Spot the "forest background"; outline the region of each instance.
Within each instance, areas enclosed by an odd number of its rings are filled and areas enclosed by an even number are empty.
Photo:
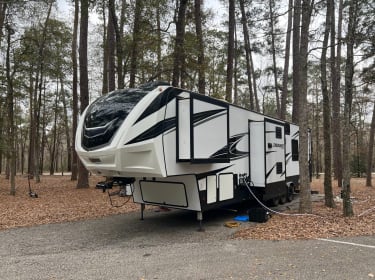
[[[77,188],[88,187],[88,173],[79,162],[74,151],[77,119],[89,103],[100,96],[118,88],[133,87],[155,80],[167,81],[174,85],[214,97],[275,117],[300,124],[301,197],[300,212],[311,212],[311,205],[308,160],[308,128],[312,131],[312,153],[313,173],[317,176],[324,172],[325,204],[333,208],[332,178],[336,179],[342,190],[344,215],[352,215],[350,195],[350,177],[367,176],[367,184],[371,186],[371,173],[374,169],[375,96],[374,92],[375,72],[375,6],[372,0],[266,0],[211,1],[205,0],[76,0],[42,1],[0,0],[0,130],[0,173],[9,178],[10,194],[15,195],[15,174],[26,174],[39,183],[40,175],[71,172],[71,180],[77,180]]]

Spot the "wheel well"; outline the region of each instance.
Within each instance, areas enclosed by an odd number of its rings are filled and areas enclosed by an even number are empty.
[[[288,189],[292,189],[294,192],[294,185],[295,187],[294,182],[290,181],[292,182],[287,182],[286,185]]]

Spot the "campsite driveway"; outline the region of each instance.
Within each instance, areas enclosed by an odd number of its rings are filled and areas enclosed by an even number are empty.
[[[144,221],[139,221],[139,212],[93,220],[31,227],[0,231],[0,279],[7,279],[224,279],[373,279],[375,274],[375,236],[339,239],[333,240],[347,243],[338,243],[326,240],[285,241],[233,240],[229,238],[236,229],[224,227],[223,223],[233,218],[234,214],[229,211],[219,210],[205,215],[205,232],[198,232],[194,213],[181,211],[161,212],[146,211]]]

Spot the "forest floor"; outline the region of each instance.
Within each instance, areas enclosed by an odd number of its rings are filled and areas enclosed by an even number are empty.
[[[123,207],[111,207],[107,193],[103,193],[94,187],[98,181],[103,180],[104,177],[90,176],[90,188],[84,189],[75,189],[76,182],[72,182],[69,176],[41,176],[41,183],[36,184],[33,180],[29,181],[32,191],[38,194],[38,198],[29,198],[29,186],[27,176],[16,176],[16,196],[9,196],[9,181],[4,179],[4,175],[0,175],[0,230],[11,228],[96,218],[110,215],[121,214],[140,210],[139,204],[133,203],[131,198]],[[314,179],[311,186],[312,190],[319,192],[318,199],[313,200],[313,215],[297,215],[297,210],[292,207],[282,213],[291,215],[274,215],[265,223],[243,223],[232,237],[242,239],[257,239],[276,240],[325,238],[332,237],[375,235],[375,188],[365,187],[365,178],[355,179],[351,181],[354,216],[349,218],[343,217],[342,212],[342,203],[339,198],[341,190],[337,186],[337,182],[333,182],[336,208],[332,209],[324,206],[323,178]],[[114,205],[122,205],[126,198],[114,198]]]

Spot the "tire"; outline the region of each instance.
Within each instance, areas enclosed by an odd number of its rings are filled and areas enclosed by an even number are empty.
[[[279,204],[280,198],[278,197],[274,198],[273,198],[269,201],[271,206],[278,206]]]
[[[285,204],[287,201],[287,193],[286,193],[280,197],[279,202],[281,205]]]
[[[287,186],[286,189],[286,201],[289,202],[293,201],[294,197],[293,192],[293,185],[289,185],[291,186]]]

